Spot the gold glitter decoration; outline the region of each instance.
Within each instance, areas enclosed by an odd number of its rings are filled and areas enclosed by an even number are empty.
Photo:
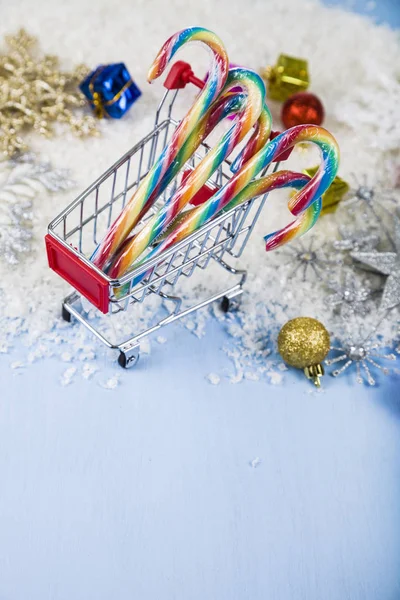
[[[324,374],[324,370],[321,363],[327,355],[330,349],[330,337],[328,332],[322,323],[315,319],[307,317],[298,317],[287,322],[280,331],[278,337],[278,350],[283,360],[289,365],[304,370],[307,377],[313,380],[316,387],[320,386],[320,376]]]
[[[35,58],[36,39],[22,29],[16,35],[4,37],[9,50],[6,55],[0,55],[0,151],[8,158],[29,148],[21,135],[33,130],[49,138],[53,133],[51,123],[56,121],[68,124],[73,133],[79,136],[97,134],[97,121],[92,115],[76,116],[74,110],[86,107],[86,99],[79,89],[79,84],[90,70],[84,65],[80,65],[70,72],[60,71],[58,57],[45,55],[41,58]]]

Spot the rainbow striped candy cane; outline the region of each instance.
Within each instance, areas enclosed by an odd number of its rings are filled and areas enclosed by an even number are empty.
[[[273,173],[251,182],[224,208],[222,212],[226,213],[237,206],[261,195],[267,194],[274,190],[289,187],[297,189],[301,189],[312,178],[308,175],[284,170]],[[321,212],[322,202],[321,198],[316,201],[287,226],[277,231],[264,236],[267,251],[271,250],[288,242],[295,238],[304,234],[314,226]],[[181,221],[187,217],[189,213],[196,209],[193,208],[188,211],[181,214],[175,222],[171,225],[169,229],[160,236],[160,241],[166,238]]]
[[[177,160],[169,167],[174,177],[180,169],[180,165],[188,160],[210,133],[217,124],[226,117],[244,110],[247,99],[246,95],[241,93],[228,91],[223,93],[213,104],[206,115],[198,125],[192,132],[180,150],[177,156]],[[265,144],[269,137],[271,128],[271,117],[268,107],[264,104],[263,108],[256,125],[255,130],[245,147],[238,156],[244,163]],[[135,237],[135,234],[126,238],[121,245],[117,255],[122,254]],[[163,236],[167,228],[163,227]],[[166,176],[170,177],[167,170]]]
[[[311,178],[306,174],[287,171],[279,171],[249,183],[222,211],[225,212],[258,196],[269,193],[274,190],[288,187],[298,189],[303,188]],[[322,202],[320,197],[293,221],[285,227],[264,237],[267,252],[307,232],[316,222],[321,212]],[[129,290],[151,274],[152,268],[138,275],[132,282],[114,290],[117,298],[128,294]],[[134,266],[138,268],[157,253],[153,251],[144,259]],[[178,223],[196,209],[195,208],[179,216],[176,223]]]
[[[223,209],[224,213],[239,205],[246,202],[251,199],[270,192],[277,189],[288,187],[299,189],[303,188],[311,179],[308,175],[284,170],[269,175],[251,182]],[[314,226],[319,217],[322,206],[322,199],[318,198],[293,221],[283,228],[264,236],[264,240],[266,243],[266,251],[269,251],[289,242],[293,239],[303,235]]]
[[[244,109],[246,99],[245,95],[239,92],[231,92],[225,90],[217,100],[213,104],[203,119],[191,133],[178,153],[176,160],[170,166],[165,175],[170,182],[182,167],[182,164],[188,160],[215,127],[217,123],[227,116],[239,112]],[[247,143],[235,159],[234,163],[240,167],[262,148],[268,140],[271,132],[271,115],[268,106],[264,103],[263,108],[254,129],[254,131]],[[237,103],[233,102],[231,107],[225,103],[232,94],[237,98]],[[158,197],[158,189],[156,188],[153,194]],[[144,210],[140,218],[145,214]]]
[[[95,251],[91,259],[98,268],[104,267],[135,225],[145,206],[149,208],[151,204],[146,204],[152,193],[161,180],[168,167],[174,160],[179,150],[194,127],[205,114],[212,103],[219,95],[225,84],[228,75],[229,63],[226,51],[221,41],[215,34],[208,30],[200,27],[193,27],[184,30],[174,35],[166,41],[157,55],[150,69],[148,76],[149,83],[162,74],[176,52],[185,44],[192,41],[199,41],[205,44],[211,49],[213,58],[207,82],[195,102],[174,133],[169,143],[164,149],[157,160],[124,208],[107,232],[105,237]],[[164,177],[163,184],[163,190],[167,187],[169,181]]]
[[[219,166],[243,139],[257,121],[259,125],[253,137],[256,147],[261,141],[265,144],[265,138],[269,133],[272,120],[269,112],[264,103],[265,91],[264,83],[255,72],[242,68],[233,68],[229,73],[226,88],[236,87],[240,84],[241,89],[247,92],[247,101],[238,121],[206,155],[171,198],[166,203],[143,227],[128,245],[124,245],[113,262],[109,274],[112,278],[117,278],[128,269],[141,254],[169,225],[179,214],[197,192],[207,181]],[[259,118],[261,111],[264,115],[260,125]],[[264,126],[268,121],[268,127]]]
[[[236,157],[231,166],[231,171],[236,172],[253,156],[264,147],[268,140],[271,132],[272,120],[270,112],[265,103],[257,123],[254,132],[242,151]]]
[[[171,165],[165,175],[172,178],[178,173],[181,168],[181,164],[184,164],[189,159],[218,123],[227,117],[244,110],[247,99],[246,94],[235,92],[228,92],[223,94],[215,101],[206,114],[189,136],[178,152],[176,161]],[[131,235],[124,240],[118,252],[120,253],[134,240],[135,235]]]
[[[185,238],[215,216],[233,201],[240,192],[265,168],[278,156],[298,143],[311,142],[318,146],[322,155],[322,160],[318,171],[289,201],[288,205],[291,212],[296,216],[305,211],[327,190],[337,173],[339,157],[339,149],[335,138],[324,128],[312,125],[299,125],[284,132],[272,140],[254,156],[219,190],[206,202],[185,214],[172,232],[140,262],[127,268],[126,273],[133,267],[137,267],[147,260],[159,255],[169,247]],[[277,232],[274,239],[267,236],[267,244],[269,250],[277,246]],[[291,229],[281,236],[280,244],[289,241],[289,232],[297,229],[294,225]],[[144,272],[133,285],[145,277]],[[299,227],[296,234],[300,234],[303,227]]]
[[[179,224],[169,237],[153,251],[158,253],[191,234],[223,209],[265,168],[278,156],[299,142],[313,142],[321,149],[322,161],[318,171],[309,182],[290,199],[288,205],[291,212],[296,216],[303,212],[327,190],[336,175],[338,167],[339,151],[336,141],[330,133],[321,127],[310,125],[299,125],[282,133],[267,144],[254,156],[219,190],[205,203],[197,207],[183,220]]]

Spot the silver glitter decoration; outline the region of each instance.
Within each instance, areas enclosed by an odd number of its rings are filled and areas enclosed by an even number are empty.
[[[395,245],[388,229],[385,224],[381,213],[384,212],[390,220],[396,205],[396,201],[391,190],[379,186],[377,183],[375,188],[368,184],[366,175],[364,175],[361,182],[353,175],[356,186],[349,191],[348,198],[341,202],[341,207],[355,209],[358,213],[361,206],[367,210],[364,214],[364,218],[368,219],[372,214],[394,249]]]
[[[30,153],[11,160],[0,162],[0,259],[4,260],[11,265],[15,265],[20,262],[24,254],[28,254],[31,250],[33,219],[33,202],[44,188],[51,192],[58,192],[72,187],[75,183],[70,179],[68,171],[61,169],[53,170],[49,162],[39,162],[34,154]]]
[[[380,307],[382,311],[387,311],[400,304],[400,220],[395,218],[395,227],[394,242],[396,251],[392,252],[379,252],[375,250],[367,252],[351,252],[352,258],[382,274],[387,276],[386,284],[384,288]]]
[[[75,186],[75,182],[71,178],[69,169],[53,169],[51,163],[47,161],[43,162],[39,161],[37,156],[33,153],[25,153],[6,162],[12,170],[8,178],[8,183],[13,183],[17,178],[18,183],[29,184],[29,180],[37,181],[43,185],[49,192],[62,192]],[[6,188],[3,185],[3,190]]]
[[[340,263],[340,259],[335,260],[328,257],[322,253],[320,249],[314,249],[314,238],[311,238],[308,244],[300,240],[295,244],[289,245],[281,252],[289,257],[291,261],[286,264],[294,265],[288,276],[289,280],[299,273],[303,282],[306,281],[308,274],[312,273],[317,279],[322,280],[329,268]]]
[[[366,231],[353,231],[343,226],[339,226],[339,232],[342,239],[333,242],[333,246],[335,250],[344,251],[363,251],[375,249],[381,240],[378,233]]]
[[[327,296],[325,300],[327,305],[333,309],[340,308],[343,317],[348,317],[355,314],[361,316],[365,316],[371,311],[371,303],[367,301],[372,300],[373,292],[366,283],[361,282],[352,271],[347,271],[344,276],[344,284],[330,282],[327,286],[334,292]]]
[[[393,191],[380,186],[377,182],[374,187],[368,183],[366,175],[363,176],[361,182],[353,173],[352,175],[355,185],[349,192],[347,198],[342,201],[341,206],[351,207],[357,204],[361,204],[370,209],[375,210],[375,207],[378,206],[387,212],[388,208],[384,204],[389,203],[393,206],[396,202],[393,196]]]
[[[378,350],[382,345],[378,343],[372,344],[368,338],[361,342],[357,342],[349,341],[338,347],[333,346],[331,350],[339,352],[339,356],[324,361],[328,366],[342,362],[342,366],[334,370],[331,374],[336,377],[342,374],[350,367],[355,366],[356,370],[356,381],[361,384],[366,380],[369,385],[374,386],[376,381],[371,372],[371,366],[377,369],[385,375],[390,373],[389,369],[379,364],[376,359],[396,360],[396,356],[392,353],[386,354],[381,354]]]

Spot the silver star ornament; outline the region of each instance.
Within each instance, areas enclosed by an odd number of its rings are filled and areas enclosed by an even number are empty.
[[[400,305],[400,219],[396,218],[395,220],[394,235],[395,251],[391,252],[379,252],[375,250],[362,252],[351,252],[352,258],[382,274],[387,276],[387,278],[383,292],[380,307],[384,312]]]

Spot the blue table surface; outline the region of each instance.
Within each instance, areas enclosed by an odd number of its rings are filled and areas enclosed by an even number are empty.
[[[323,393],[317,393],[297,371],[287,372],[284,386],[248,381],[235,385],[223,379],[220,385],[210,385],[205,374],[231,370],[229,360],[221,349],[227,338],[220,322],[209,321],[206,336],[199,340],[177,323],[165,330],[167,345],[154,344],[151,354],[140,361],[134,371],[121,372],[121,384],[114,390],[105,390],[96,381],[77,378],[71,386],[62,387],[58,380],[67,366],[54,358],[39,362],[25,370],[11,370],[9,356],[0,357],[0,600],[32,599],[205,600],[395,600],[400,598],[400,378],[382,378],[376,389],[356,384],[351,373],[336,380],[326,376]],[[397,27],[400,23],[398,2],[380,2],[368,13]],[[352,9],[365,11],[365,3],[356,2]],[[105,377],[116,369],[104,363]]]

